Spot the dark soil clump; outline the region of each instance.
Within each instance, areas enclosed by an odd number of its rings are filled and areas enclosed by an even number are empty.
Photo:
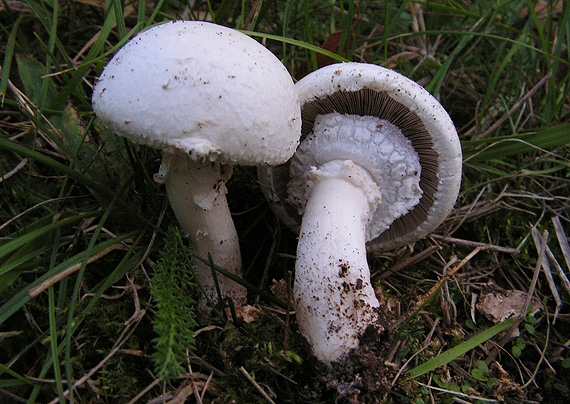
[[[345,360],[327,365],[319,363],[317,373],[323,375],[317,382],[321,385],[327,402],[356,404],[361,403],[371,404],[384,402],[385,398],[392,388],[392,383],[399,369],[396,365],[386,361],[389,351],[391,338],[388,332],[388,320],[382,315],[378,325],[369,327],[361,339],[359,347],[352,350]]]

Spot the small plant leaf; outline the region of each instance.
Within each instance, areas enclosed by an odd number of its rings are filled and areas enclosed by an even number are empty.
[[[441,376],[439,375],[434,375],[433,378],[433,380],[439,387],[444,388],[447,386],[447,383],[445,383],[441,380]]]
[[[486,382],[488,380],[487,376],[478,369],[477,368],[473,368],[475,369],[472,369],[471,374],[474,378],[480,381]]]
[[[524,318],[524,321],[529,324],[535,324],[537,320],[536,319],[535,317],[529,315]]]
[[[478,361],[476,365],[476,367],[482,374],[486,375],[489,373],[489,369],[487,365],[484,361]]]
[[[511,352],[514,358],[520,358],[522,352],[521,348],[517,345],[513,345],[511,349]]]
[[[523,350],[526,346],[526,342],[524,338],[523,338],[520,337],[515,340],[515,345],[521,350]]]
[[[465,322],[466,327],[467,327],[472,330],[477,330],[478,328],[476,324],[470,319],[467,319]]]

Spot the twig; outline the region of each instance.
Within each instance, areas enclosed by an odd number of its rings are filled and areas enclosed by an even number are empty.
[[[559,347],[554,353],[551,357],[559,357],[565,349],[566,350],[570,350],[570,339],[567,340],[567,341],[561,344],[559,344]]]
[[[204,385],[202,393],[200,397],[202,401],[204,400],[204,396],[213,377],[214,373],[214,371],[211,371],[209,376],[206,381]]]
[[[544,344],[542,351],[535,345],[534,345],[536,349],[540,352],[540,358],[536,365],[534,370],[531,376],[528,381],[523,384],[520,388],[524,389],[529,386],[533,382],[534,382],[538,373],[540,367],[543,361],[546,361],[549,366],[550,366],[551,370],[555,373],[554,369],[548,363],[545,357],[549,341],[550,331],[550,323],[551,322],[547,321],[547,327],[546,336]],[[554,324],[555,317],[553,321]]]
[[[184,387],[177,389],[175,393],[172,396],[167,403],[164,401],[160,401],[160,404],[184,404],[191,395],[193,394],[199,398],[199,396],[192,380],[192,384],[186,385]],[[197,404],[202,404],[202,401],[197,401]]]
[[[163,381],[162,379],[158,378],[154,380],[151,383],[141,391],[126,404],[133,404],[135,403],[141,398],[149,391],[155,386]]]
[[[476,320],[476,303],[478,298],[477,294],[476,294],[472,292],[471,295],[471,301],[470,308],[471,319],[475,325],[477,323]]]
[[[21,334],[21,331],[10,331],[6,332],[0,332],[0,342],[2,342],[5,338],[17,336]]]
[[[409,3],[408,5],[409,11],[412,16],[412,29],[415,33],[422,32],[426,31],[424,18],[422,9],[420,4],[413,4]],[[419,35],[416,37],[420,54],[424,55],[428,55],[429,51],[427,45],[427,40],[426,35]]]
[[[250,7],[250,11],[247,17],[244,22],[243,28],[244,30],[248,30],[254,18],[256,18],[260,11],[259,8],[259,0],[254,0],[252,5]]]
[[[28,163],[28,159],[24,158],[10,171],[0,176],[0,183],[1,183],[9,178],[15,174],[21,169]]]
[[[433,323],[430,331],[426,337],[424,341],[422,349],[423,348],[427,348],[431,342],[433,335],[435,332],[441,321],[441,319],[439,316]],[[429,316],[424,316],[427,317]]]
[[[537,245],[539,254],[537,260],[536,266],[526,299],[523,309],[519,315],[519,319],[518,323],[525,317],[533,295],[535,290],[538,279],[539,271],[545,260],[545,251],[548,238],[548,233],[546,230],[540,238],[540,244]]]
[[[189,361],[188,365],[188,369],[190,377],[191,384],[196,401],[197,404],[202,404],[203,400],[202,399],[203,395],[200,395],[194,379],[194,375],[192,369],[190,361]],[[187,357],[189,354],[188,349],[187,351]]]
[[[426,387],[433,390],[450,394],[454,396],[456,396],[468,399],[478,401],[476,402],[481,402],[498,403],[499,401],[492,399],[475,396],[470,395],[455,391],[448,390],[429,385],[427,385],[423,383],[418,382],[417,381],[418,385]]]
[[[432,234],[430,237],[434,239],[450,243],[463,245],[471,247],[485,247],[486,250],[490,250],[510,254],[519,254],[520,250],[517,248],[504,247],[491,244],[484,243],[444,236],[435,234]]]
[[[434,294],[435,294],[440,287],[445,282],[450,278],[479,252],[487,249],[486,246],[478,246],[472,251],[455,266],[448,272],[437,282],[432,286],[428,292],[418,299],[418,302],[416,303],[416,307],[420,307],[424,303]]]
[[[413,361],[416,356],[419,355],[425,350],[429,347],[429,344],[425,344],[422,348],[413,354],[412,355],[401,367],[395,376],[391,383],[391,386],[395,386],[396,382],[407,369],[409,364]]]
[[[205,360],[193,353],[192,352],[191,361],[194,363],[200,366],[209,370],[210,370],[211,374],[221,377],[225,377],[226,375],[225,373],[215,367]]]
[[[269,403],[274,404],[276,404],[275,403],[263,389],[251,376],[243,366],[240,366],[240,371],[248,380]]]

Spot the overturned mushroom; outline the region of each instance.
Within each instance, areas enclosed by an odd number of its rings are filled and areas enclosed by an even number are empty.
[[[300,329],[320,361],[329,362],[340,360],[359,343],[359,338],[367,327],[375,325],[379,304],[371,284],[366,252],[394,248],[414,241],[433,231],[451,211],[457,197],[460,183],[462,157],[458,138],[453,124],[442,106],[421,86],[395,72],[378,66],[358,63],[347,63],[327,66],[303,78],[296,84],[302,107],[302,141],[293,159],[287,164],[257,170],[268,200],[282,220],[299,233],[294,291],[297,318]]]
[[[162,167],[154,179],[165,183],[170,203],[178,220],[190,239],[197,255],[206,258],[210,255],[215,264],[234,274],[241,274],[241,258],[236,231],[226,200],[226,181],[231,177],[233,164],[252,165],[279,164],[290,158],[298,144],[300,132],[300,112],[298,98],[290,75],[278,59],[258,42],[232,29],[205,22],[175,21],[152,27],[129,41],[110,61],[95,86],[93,94],[93,108],[99,119],[115,132],[135,142],[145,144],[163,151]],[[219,285],[223,297],[230,297],[237,306],[245,302],[247,290],[233,281],[220,276]],[[217,302],[217,292],[208,266],[195,259],[199,281],[210,298]],[[198,312],[207,314],[206,299],[199,302]]]

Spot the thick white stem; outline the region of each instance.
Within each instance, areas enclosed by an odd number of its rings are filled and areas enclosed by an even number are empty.
[[[310,344],[317,359],[327,363],[340,359],[359,344],[359,338],[368,326],[376,322],[379,304],[371,284],[365,245],[365,227],[380,199],[379,191],[367,173],[352,162],[336,160],[325,164],[309,173],[310,191],[302,221],[298,245],[294,291],[297,319],[301,331]]]
[[[213,162],[197,162],[184,155],[165,154],[160,172],[156,175],[157,181],[164,181],[171,206],[179,223],[191,241],[195,254],[206,259],[211,255],[214,264],[236,275],[241,276],[241,257],[237,233],[227,204],[225,183],[231,175],[232,167]],[[236,305],[244,305],[246,300],[246,289],[242,286],[219,273],[217,277],[222,297],[230,297]],[[207,294],[214,302],[218,302],[218,296],[210,267],[196,259],[192,261],[196,265],[198,280]],[[210,312],[207,306],[207,302],[205,298],[198,301],[198,313],[202,316],[207,316]]]

